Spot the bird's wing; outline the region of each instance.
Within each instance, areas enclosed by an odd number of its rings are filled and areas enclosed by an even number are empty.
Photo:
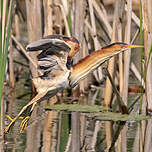
[[[77,39],[73,37],[68,37],[63,35],[59,35],[58,34],[54,35],[49,35],[40,40],[39,40],[28,45],[26,49],[29,51],[34,51],[43,50],[38,57],[39,58],[43,57],[45,55],[52,54],[50,55],[55,54],[57,53],[58,54],[61,50],[67,52],[68,52],[68,60],[72,60],[72,57],[78,52],[80,47],[79,44],[78,40]]]
[[[70,48],[67,43],[67,42],[61,39],[61,35],[51,35],[32,43],[27,46],[27,50],[30,51],[36,51],[41,50],[37,57],[38,61],[38,70],[40,70],[42,74],[41,77],[41,78],[48,79],[55,77],[56,77],[57,74],[60,74],[61,71],[66,70],[67,70],[67,65],[66,67],[67,61],[67,57],[70,50]]]
[[[54,50],[54,52],[62,50],[67,51],[71,51],[69,50],[70,48],[66,42],[64,40],[53,37],[51,37],[53,35],[50,35],[50,37],[49,36],[45,37],[44,38],[37,41],[33,42],[28,45],[27,45],[26,49],[29,51],[33,51],[46,50],[50,48],[59,48],[56,50]]]

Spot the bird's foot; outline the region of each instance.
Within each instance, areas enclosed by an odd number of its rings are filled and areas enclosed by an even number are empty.
[[[12,118],[8,115],[5,116],[11,121],[7,127],[5,128],[4,132],[5,134],[8,133],[11,127],[15,122],[18,118],[17,115],[14,119]]]
[[[28,123],[29,118],[30,120],[30,116],[26,116],[22,121],[20,125],[20,132],[21,134],[23,130],[26,130]]]
[[[9,131],[11,127],[15,122],[17,119],[23,120],[22,121],[20,125],[20,134],[24,129],[25,131],[27,127],[27,123],[30,118],[30,116],[22,117],[21,115],[20,117],[16,116],[14,119],[12,118],[8,115],[5,116],[11,121],[7,127],[5,128],[4,132],[6,135]]]

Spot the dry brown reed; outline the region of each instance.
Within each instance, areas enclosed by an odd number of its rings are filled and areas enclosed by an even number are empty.
[[[114,42],[118,42],[135,43],[139,44],[140,20],[138,16],[139,11],[138,6],[140,5],[133,0],[119,0],[115,1],[109,0],[103,0],[103,4],[98,0],[71,0],[67,1],[63,0],[52,0],[54,1],[46,0],[22,0],[26,5],[26,21],[24,26],[27,26],[28,36],[28,43],[32,42],[41,38],[44,36],[52,34],[61,34],[75,37],[79,40],[81,47],[80,52],[74,59],[74,63],[78,62],[78,60],[85,57],[91,52],[99,49],[109,43],[109,41]],[[139,52],[132,58],[130,50],[110,60],[107,68],[112,78],[112,85],[108,77],[104,82],[106,76],[100,66],[92,75],[91,73],[87,79],[82,81],[78,87],[72,91],[72,98],[78,98],[78,102],[82,104],[96,104],[103,105],[107,107],[112,107],[116,105],[115,109],[120,112],[124,113],[125,112],[120,110],[122,105],[126,108],[129,104],[128,96],[129,98],[128,89],[131,83],[130,74],[130,68],[138,80],[136,86],[140,80],[143,89],[145,87],[145,93],[148,109],[150,113],[152,109],[152,61],[151,56],[146,68],[147,70],[144,79],[138,67],[139,62],[136,58],[139,56]],[[57,132],[58,128],[62,128],[61,123],[62,120],[58,120],[60,114],[52,111],[47,113],[45,118],[39,124],[37,123],[28,128],[27,135],[27,142],[26,151],[38,151],[42,140],[43,142],[42,151],[59,151],[61,139]],[[64,147],[65,151],[78,152],[81,148],[86,148],[87,146],[95,152],[96,139],[101,124],[97,121],[90,132],[87,125],[92,124],[91,120],[87,119],[77,112],[72,112],[71,117],[71,130],[69,133],[68,144]],[[25,37],[19,29],[21,29],[20,17],[19,13],[14,13],[14,20],[15,28],[11,37],[12,39],[11,48],[9,56],[10,61],[9,70],[10,81],[11,87],[15,87],[14,59],[12,51],[15,44],[17,50],[21,51],[27,59],[30,65],[32,77],[36,77],[40,74],[37,69],[37,58],[36,60],[37,53],[33,52],[29,54],[26,51],[20,41]],[[145,63],[147,63],[150,53],[152,38],[152,2],[149,0],[142,0],[143,29],[144,33]],[[114,132],[113,128],[113,124],[108,122],[109,123],[105,123],[106,133],[107,149],[108,151],[112,144],[112,137]],[[42,103],[43,106],[48,104],[51,105],[63,100],[64,92],[55,97]],[[126,144],[126,131],[123,132],[124,141],[121,141],[122,137],[119,136],[119,145],[117,148],[119,152],[122,147],[122,144]],[[37,107],[32,115],[32,119],[36,119],[40,110]],[[86,132],[92,133],[92,137],[89,136],[85,137]],[[148,145],[144,150],[148,150]],[[20,7],[20,4],[15,6]],[[117,88],[119,88],[119,93],[117,89]],[[42,133],[43,135],[41,140]]]

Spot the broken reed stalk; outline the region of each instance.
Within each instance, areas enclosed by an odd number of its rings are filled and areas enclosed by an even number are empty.
[[[71,36],[70,29],[68,25],[67,17],[66,16],[66,11],[65,13],[64,9],[62,5],[57,3],[58,4],[53,4],[52,7],[55,6],[55,7],[59,7],[61,11],[60,15],[61,14],[62,14],[65,26],[67,36],[71,37],[69,36]]]

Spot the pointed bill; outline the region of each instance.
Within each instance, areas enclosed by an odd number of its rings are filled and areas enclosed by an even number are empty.
[[[127,48],[129,49],[130,48],[143,48],[145,46],[139,45],[124,45],[124,48],[128,49]]]

